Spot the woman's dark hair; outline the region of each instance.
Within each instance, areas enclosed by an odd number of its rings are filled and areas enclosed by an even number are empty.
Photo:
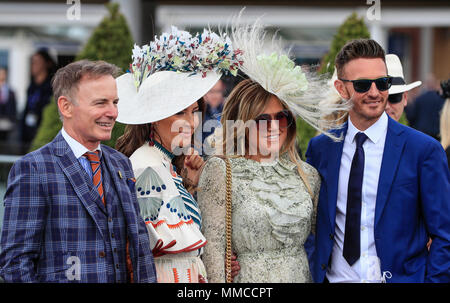
[[[116,150],[122,153],[128,157],[132,155],[134,151],[144,144],[145,142],[149,140],[150,135],[151,131],[151,125],[149,122],[148,124],[132,125],[126,125],[125,129],[124,134],[117,139],[115,146]]]
[[[115,147],[118,151],[129,157],[140,147],[149,140],[152,129],[151,123],[146,124],[134,125],[127,125],[123,135],[117,139]],[[175,156],[172,162],[175,166],[177,168],[177,172],[181,175],[182,166],[184,162],[184,154],[179,156]],[[202,98],[197,101],[203,117],[205,113],[205,104]],[[194,140],[194,134],[191,139]]]
[[[42,57],[46,63],[48,76],[51,77],[54,75],[57,69],[57,64],[50,55],[47,49],[43,48],[39,49],[32,55],[38,55]]]
[[[152,126],[150,122],[146,124],[134,125],[126,125],[125,130],[123,135],[117,139],[115,147],[118,151],[129,157],[140,147],[146,142],[149,141],[152,130]],[[172,159],[172,163],[175,167],[177,172],[183,179],[183,185],[188,191],[195,190],[194,186],[185,180],[183,171],[184,167],[184,163],[185,155],[181,154],[182,155],[176,156]],[[202,114],[202,121],[205,114],[205,109],[206,107],[203,98],[202,98],[197,101],[200,111],[201,109]],[[194,140],[194,133],[192,136],[192,140]]]

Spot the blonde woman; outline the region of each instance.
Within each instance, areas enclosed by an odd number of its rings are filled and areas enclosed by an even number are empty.
[[[232,236],[233,250],[237,255],[241,269],[234,282],[312,282],[307,257],[303,245],[315,222],[313,202],[317,197],[320,186],[320,179],[315,169],[300,160],[295,149],[296,128],[294,118],[286,104],[251,80],[244,80],[233,90],[224,107],[222,121],[258,121],[247,130],[251,134],[255,129],[257,134],[245,140],[245,153],[241,156],[230,158],[232,170],[233,232]],[[198,197],[204,220],[203,227],[204,234],[208,241],[203,258],[210,282],[224,282],[225,277],[223,253],[225,249],[225,162],[217,157],[212,157],[206,164],[200,178]],[[224,134],[230,138],[229,144],[237,140],[233,134]],[[234,152],[238,154],[237,145]],[[266,123],[268,127],[260,127]]]
[[[326,108],[310,93],[320,84],[327,84],[316,79],[307,79],[302,70],[292,62],[277,44],[264,45],[264,32],[257,23],[253,26],[238,28],[233,31],[233,45],[242,50],[244,59],[240,70],[250,78],[240,82],[232,91],[225,102],[221,120],[222,128],[215,135],[216,155],[224,155],[230,160],[232,183],[232,251],[236,253],[240,268],[239,274],[234,278],[234,282],[312,282],[307,255],[303,246],[315,223],[315,212],[320,186],[320,178],[315,168],[300,160],[295,148],[296,126],[293,110],[317,129],[329,121],[321,120],[322,108]],[[226,196],[226,163],[221,157],[212,157],[206,163],[199,180],[198,202],[203,215],[203,233],[208,240],[203,258],[210,282],[225,282],[224,254],[226,246],[225,240]]]

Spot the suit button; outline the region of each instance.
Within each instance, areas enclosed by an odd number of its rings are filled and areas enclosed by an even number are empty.
[[[116,264],[116,269],[119,269],[119,264]]]
[[[100,257],[103,258],[106,256],[105,252],[103,251],[102,250],[99,254]]]
[[[334,235],[333,234],[329,234],[329,237],[332,241],[334,237]]]
[[[321,264],[321,269],[324,270],[326,269],[326,265],[325,264]]]

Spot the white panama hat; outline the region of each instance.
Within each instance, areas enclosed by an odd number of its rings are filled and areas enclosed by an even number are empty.
[[[191,105],[205,95],[221,77],[220,73],[213,71],[207,73],[206,77],[203,78],[201,74],[190,75],[189,73],[179,73],[172,71],[161,71],[153,74],[144,80],[137,91],[131,74],[127,73],[117,78],[118,97],[119,97],[117,121],[126,124],[144,124],[158,121],[171,116],[183,110]]]
[[[387,54],[385,57],[388,73],[389,76],[393,77],[393,81],[390,89],[389,90],[389,94],[395,94],[405,92],[410,90],[421,85],[423,83],[420,81],[416,81],[407,85],[404,78],[402,65],[397,55],[393,54]]]
[[[116,79],[119,100],[117,121],[126,124],[144,124],[159,121],[175,114],[187,108],[206,94],[220,78],[223,73],[237,74],[238,68],[242,62],[240,58],[241,52],[232,48],[231,41],[225,36],[220,36],[205,29],[202,35],[191,36],[188,32],[179,31],[176,27],[172,27],[172,33],[164,33],[149,44],[142,47],[135,45],[132,58],[131,72],[124,74]]]

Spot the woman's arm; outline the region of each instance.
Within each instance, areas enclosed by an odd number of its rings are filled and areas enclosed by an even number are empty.
[[[198,188],[198,203],[202,213],[203,221],[203,226],[202,231],[207,241],[207,243],[204,249],[203,260],[208,276],[208,281],[214,283],[225,283],[225,221],[226,210],[225,199],[226,189],[225,166],[225,161],[216,157],[214,157],[207,161],[200,177]]]

